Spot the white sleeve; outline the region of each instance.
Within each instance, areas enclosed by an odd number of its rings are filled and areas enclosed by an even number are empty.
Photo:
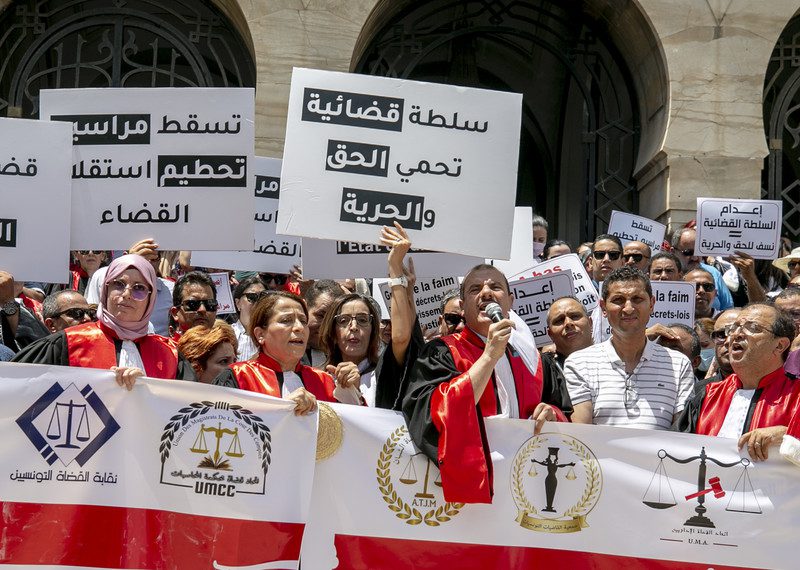
[[[85,290],[84,295],[88,303],[93,304],[100,304],[100,296],[101,286],[107,272],[107,267],[101,267],[93,274],[88,283]]]

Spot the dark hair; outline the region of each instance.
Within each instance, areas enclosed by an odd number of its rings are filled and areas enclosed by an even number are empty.
[[[683,272],[682,264],[679,258],[673,253],[662,250],[651,257],[650,264],[651,268],[655,261],[662,259],[666,259],[671,261],[674,263],[677,270],[681,275]]]
[[[631,266],[623,266],[612,271],[606,278],[603,283],[602,292],[602,297],[603,301],[607,300],[609,293],[612,284],[620,282],[627,282],[638,281],[643,284],[648,295],[652,297],[652,288],[650,280],[648,276],[638,269]]]
[[[595,239],[591,247],[591,251],[594,252],[598,241],[606,240],[614,242],[619,248],[621,252],[623,248],[620,238],[616,236],[609,234],[599,234]]]
[[[345,294],[340,285],[336,281],[328,279],[323,279],[321,280],[317,280],[304,292],[303,296],[308,306],[310,307],[314,306],[318,298],[324,294],[328,294],[335,300]]]
[[[691,361],[700,356],[701,352],[701,345],[698,333],[692,328],[682,323],[674,323],[669,325],[669,328],[678,329],[682,330],[691,336],[691,345],[690,349],[691,353],[690,357]]]
[[[702,272],[706,274],[714,281],[715,288],[716,290],[716,282],[712,273],[703,268],[699,266],[687,272],[684,275],[684,281],[690,273],[701,272]]]
[[[266,291],[268,289],[267,285],[261,278],[258,274],[247,277],[240,281],[233,291],[233,297],[234,301],[238,300],[243,296],[247,289],[256,284],[261,284]]]
[[[465,288],[465,284],[472,273],[482,270],[488,270],[490,269],[495,271],[502,277],[502,281],[505,285],[507,293],[510,293],[510,285],[504,273],[494,266],[490,264],[482,263],[471,268],[466,274],[459,288],[459,292],[462,299],[464,299]]]
[[[327,312],[320,326],[319,333],[319,343],[326,355],[325,365],[337,365],[343,361],[342,353],[337,341],[335,317],[339,315],[342,307],[347,303],[353,301],[359,301],[363,302],[372,318],[371,329],[367,353],[367,357],[372,366],[378,363],[380,344],[380,315],[376,309],[370,297],[357,293],[352,293],[337,298]]]
[[[546,259],[548,255],[550,249],[556,246],[560,246],[561,245],[566,246],[571,249],[569,245],[566,241],[558,239],[551,239],[546,242],[543,249],[542,254],[542,258]]]
[[[784,289],[777,295],[769,300],[774,304],[774,302],[779,300],[795,298],[796,297],[800,297],[800,287],[790,287]]]
[[[80,293],[71,289],[65,289],[53,293],[47,296],[42,303],[42,319],[55,318],[55,316],[59,311],[58,300],[63,296],[71,293],[80,295]]]
[[[264,328],[269,324],[270,320],[274,314],[276,304],[282,299],[287,299],[297,302],[303,310],[304,314],[308,317],[308,310],[305,302],[301,296],[285,291],[269,291],[268,294],[261,298],[255,305],[251,311],[250,321],[247,332],[253,340],[254,344],[262,350],[258,341],[253,331],[256,327]]]
[[[446,305],[450,300],[455,299],[461,298],[461,292],[456,288],[445,291],[440,302],[440,314],[444,315]]]
[[[216,300],[216,290],[213,281],[207,273],[197,270],[187,273],[178,279],[173,289],[173,306],[178,307],[182,304],[183,298],[183,289],[186,284],[195,284],[210,287],[214,299]]]

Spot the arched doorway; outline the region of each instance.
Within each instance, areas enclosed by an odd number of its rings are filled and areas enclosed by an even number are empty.
[[[438,0],[379,3],[358,43],[352,66],[354,72],[519,92],[524,95],[517,198],[517,205],[531,205],[551,222],[551,234],[578,243],[605,231],[612,209],[638,213],[638,194],[634,177],[640,144],[640,106],[636,85],[610,31],[612,23],[603,18],[596,2],[537,0]]]
[[[800,50],[800,16],[795,16],[784,29],[771,55],[766,74],[763,98],[764,123],[769,151],[762,173],[762,198],[783,201],[783,235],[795,243],[800,242],[800,60],[797,55]]]
[[[68,2],[56,0],[21,0],[11,4],[0,16],[0,113],[10,116],[37,118],[38,114],[38,92],[46,88],[110,87],[238,87],[255,85],[255,66],[249,49],[230,21],[211,2],[196,0],[171,0],[167,2],[151,0],[76,0]]]

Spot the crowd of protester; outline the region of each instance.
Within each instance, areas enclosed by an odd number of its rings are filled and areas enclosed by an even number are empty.
[[[413,287],[416,280],[408,236],[400,225],[382,230],[379,241],[388,248],[387,271],[391,290],[390,319],[382,319],[379,306],[368,294],[370,280],[305,280],[299,266],[287,275],[238,271],[229,273],[236,313],[221,316],[210,268],[192,267],[190,252],[162,252],[154,240],[137,241],[127,252],[74,251],[66,284],[22,283],[0,270],[0,361],[112,369],[119,384],[130,389],[140,376],[203,382],[294,400],[298,415],[313,412],[319,400],[404,411],[414,443],[440,465],[447,500],[486,502],[491,496],[490,459],[477,460],[485,446],[482,418],[497,415],[535,420],[537,430],[548,420],[647,429],[669,429],[733,438],[755,460],[763,460],[782,442],[790,459],[800,460],[799,424],[800,416],[800,250],[785,242],[778,260],[756,260],[741,251],[725,259],[695,256],[695,224],[677,229],[655,254],[646,244],[602,233],[591,242],[574,245],[549,235],[546,219],[533,217],[534,257],[541,261],[576,252],[601,295],[598,306],[589,314],[575,297],[558,298],[548,309],[547,326],[552,344],[537,347],[525,323],[510,310],[513,301],[506,276],[492,265],[479,265],[466,274],[460,288],[444,294],[437,326],[422,331],[416,316]],[[651,281],[682,281],[695,284],[694,327],[676,323],[647,326],[655,304]]]

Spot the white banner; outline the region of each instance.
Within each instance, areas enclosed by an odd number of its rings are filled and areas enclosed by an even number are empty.
[[[371,278],[379,278],[388,276],[387,260],[390,249],[384,246],[344,241],[320,240],[304,238],[302,242],[303,256],[303,277],[309,279],[344,279],[358,277]],[[474,266],[484,262],[484,258],[412,249],[407,256],[413,258],[415,271],[418,278],[430,278],[445,275],[463,275]],[[374,228],[376,240],[381,231]]]
[[[293,402],[192,382],[139,379],[131,393],[117,386],[111,372],[92,369],[0,363],[0,454],[4,459],[0,474],[0,500],[3,516],[3,545],[0,562],[7,564],[104,568],[194,568],[275,567],[264,564],[285,561],[279,568],[296,568],[303,530],[308,514],[314,464],[317,415],[296,417]]]
[[[252,216],[253,209],[254,93],[252,88],[106,88],[41,90],[40,106],[41,118],[71,122],[73,127],[71,249],[124,249],[143,238],[155,238],[162,249],[208,249],[221,250],[250,249],[253,245],[253,225],[241,223]]]
[[[0,233],[0,269],[11,273],[17,281],[66,282],[69,275],[70,187],[70,172],[71,130],[69,126],[54,122],[0,118]]]
[[[458,277],[442,277],[418,280],[414,287],[415,307],[422,331],[437,327],[440,314],[440,303],[445,293],[453,289],[458,289],[460,284]],[[388,310],[391,305],[391,288],[386,280],[381,280],[379,286],[380,296]]]
[[[230,251],[226,252],[192,251],[192,264],[198,266],[220,268],[232,270],[253,271],[288,274],[294,265],[301,265],[301,239],[294,236],[278,235],[276,231],[279,199],[281,160],[256,156],[254,162],[255,186],[255,212],[254,216],[255,234],[255,246],[253,251]]]
[[[651,281],[655,303],[654,309],[647,326],[650,327],[657,323],[668,325],[679,323],[693,328],[695,313],[695,284],[687,282],[659,281]]]
[[[782,202],[778,200],[751,200],[704,198],[697,198],[697,232],[695,246],[695,255],[723,256],[730,255],[736,251],[742,251],[757,259],[775,259],[779,256],[780,246],[780,234],[782,226]]]
[[[529,268],[538,263],[538,259],[534,259],[533,254],[532,213],[532,207],[515,207],[512,237],[511,256],[509,260],[493,259],[487,259],[486,262],[492,264],[506,275],[513,275]]]
[[[567,270],[525,279],[510,283],[511,292],[514,296],[513,309],[527,324],[536,340],[536,345],[540,347],[551,342],[547,329],[547,315],[550,307],[554,301],[562,297],[574,295],[574,290],[572,272]]]
[[[418,247],[476,256],[509,259],[512,221],[516,191],[522,97],[518,94],[362,75],[295,68],[292,77],[282,175],[282,188],[278,232],[308,237],[377,243],[379,226],[400,222]]]
[[[450,568],[662,568],[667,569],[794,568],[796,527],[800,524],[800,481],[795,467],[779,457],[776,447],[767,462],[755,464],[737,451],[736,440],[666,432],[547,422],[541,435],[533,436],[531,421],[490,419],[485,423],[494,466],[494,496],[491,506],[444,502],[437,466],[414,448],[400,414],[380,410],[335,405],[336,417],[320,419],[320,430],[333,425],[336,434],[325,445],[325,458],[317,463],[312,501],[314,507],[303,542],[302,563],[316,570],[335,568],[408,568],[420,566]]]
[[[663,242],[666,230],[666,226],[653,220],[644,217],[618,211],[612,211],[607,234],[618,236],[624,245],[631,241],[639,241],[649,246],[653,254],[661,251],[661,247]]]
[[[561,271],[572,271],[574,295],[584,306],[589,315],[598,304],[599,295],[577,254],[567,254],[538,264],[532,268],[522,272],[509,278],[510,282],[526,278],[552,274]]]

